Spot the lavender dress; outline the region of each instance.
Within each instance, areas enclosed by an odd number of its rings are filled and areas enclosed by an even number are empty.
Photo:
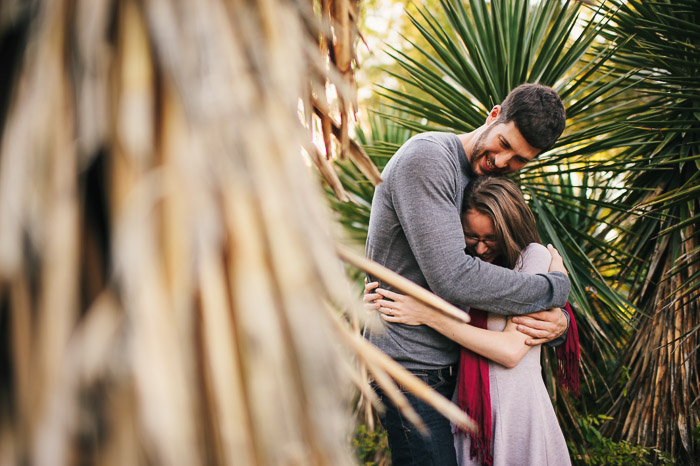
[[[493,431],[492,447],[494,466],[555,466],[571,464],[566,444],[541,375],[540,356],[540,346],[534,346],[524,357],[516,367],[509,369],[494,362],[489,361],[489,373]],[[543,245],[532,243],[523,251],[521,259],[515,269],[525,273],[546,273],[552,256]],[[455,445],[459,466],[481,465],[475,459],[470,459],[470,438],[462,432],[456,431],[453,426]],[[506,324],[506,316],[488,313],[488,330],[502,331]]]

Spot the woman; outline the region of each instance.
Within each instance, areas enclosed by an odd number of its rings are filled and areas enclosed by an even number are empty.
[[[454,399],[481,426],[478,433],[454,432],[459,465],[570,465],[567,447],[541,376],[540,346],[526,346],[527,336],[517,331],[514,324],[505,316],[470,309],[472,325],[462,324],[406,296],[376,287],[376,282],[366,286],[368,307],[379,310],[386,321],[409,325],[427,325],[463,346],[460,361],[460,377]],[[551,257],[547,249],[539,243],[534,217],[517,186],[506,178],[482,177],[471,184],[465,195],[462,221],[467,252],[485,261],[527,273],[547,273]]]

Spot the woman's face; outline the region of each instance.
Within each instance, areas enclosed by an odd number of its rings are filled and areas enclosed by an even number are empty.
[[[493,262],[499,254],[499,246],[496,237],[493,222],[490,217],[473,209],[468,209],[463,217],[463,230],[467,251],[472,255],[477,257],[486,262]]]

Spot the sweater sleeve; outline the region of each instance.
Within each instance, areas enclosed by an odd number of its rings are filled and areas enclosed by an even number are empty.
[[[394,173],[392,201],[408,242],[429,287],[435,293],[459,307],[474,307],[502,314],[523,314],[553,307],[562,307],[566,302],[570,286],[568,277],[561,273],[524,274],[486,263],[465,253],[465,246],[456,198],[463,195],[455,181],[459,175],[457,168],[446,162],[447,157],[440,153],[440,147],[435,144],[429,152],[425,147],[401,158],[401,165]]]

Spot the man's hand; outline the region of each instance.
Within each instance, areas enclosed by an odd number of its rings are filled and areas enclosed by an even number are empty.
[[[531,337],[525,343],[531,346],[546,343],[555,339],[562,335],[567,330],[568,324],[568,320],[560,308],[555,308],[545,311],[541,311],[521,316],[516,316],[512,318],[513,322],[517,324],[517,330]]]

